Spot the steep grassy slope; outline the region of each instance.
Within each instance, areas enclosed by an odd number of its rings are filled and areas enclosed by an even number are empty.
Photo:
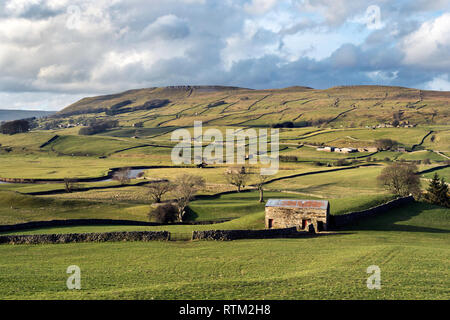
[[[158,99],[167,99],[171,102],[163,107],[150,110],[142,110],[115,115],[113,118],[119,119],[122,125],[131,125],[136,122],[144,122],[144,127],[181,126],[192,126],[194,120],[201,120],[209,125],[228,125],[265,126],[290,121],[302,126],[314,124],[318,124],[330,127],[375,125],[393,121],[395,116],[398,120],[416,124],[447,124],[450,116],[450,92],[437,92],[397,87],[377,86],[362,86],[336,87],[324,90],[319,90],[302,87],[293,87],[284,89],[254,90],[230,87],[214,87],[210,86],[200,87],[184,86],[133,90],[117,94],[82,99],[59,112],[59,116],[65,116],[93,112],[98,116],[106,116],[102,112],[121,102],[128,102],[127,108],[141,106],[146,102]]]

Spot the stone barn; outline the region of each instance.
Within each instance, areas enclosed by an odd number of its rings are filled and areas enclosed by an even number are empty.
[[[297,227],[299,229],[307,230],[311,223],[314,227],[315,231],[327,230],[330,206],[328,201],[320,200],[295,200],[285,199],[281,200],[275,199],[269,199],[266,204],[265,209],[265,225],[266,229]]]

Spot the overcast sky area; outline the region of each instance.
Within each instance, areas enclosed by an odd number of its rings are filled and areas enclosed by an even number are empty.
[[[129,89],[173,85],[227,85],[259,89],[288,87],[295,85],[325,88],[340,85],[368,84],[395,85],[425,89],[450,91],[450,0],[371,1],[317,0],[40,0],[1,0],[0,8],[0,109],[28,109],[59,110],[83,97],[120,92]]]

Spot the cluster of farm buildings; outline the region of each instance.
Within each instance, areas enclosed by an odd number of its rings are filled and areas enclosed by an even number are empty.
[[[364,152],[378,152],[378,148],[376,147],[368,147],[354,148],[348,147],[340,148],[327,146],[325,147],[320,147],[315,150],[319,151],[330,152],[345,153]]]

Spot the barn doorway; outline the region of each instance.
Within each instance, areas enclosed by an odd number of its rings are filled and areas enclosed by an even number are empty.
[[[318,221],[317,224],[317,231],[323,231],[324,229],[324,225],[322,221]]]
[[[306,228],[308,221],[306,220],[302,220],[302,224],[301,225],[302,229],[306,229]]]
[[[273,219],[268,219],[268,227],[270,230],[273,226]]]

